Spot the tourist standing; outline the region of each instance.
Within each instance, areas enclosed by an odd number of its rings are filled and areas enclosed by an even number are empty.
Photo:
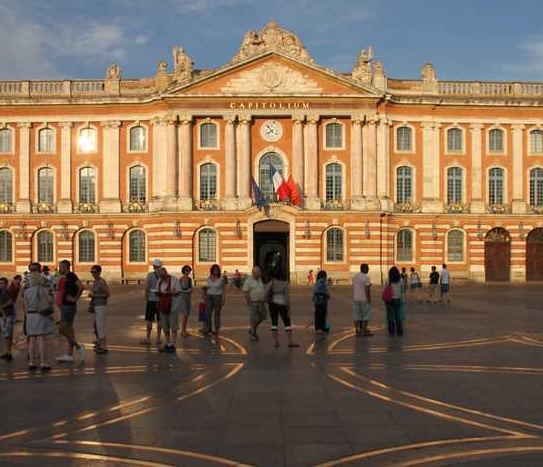
[[[258,341],[259,337],[257,331],[259,324],[267,318],[265,302],[266,294],[266,287],[262,279],[262,273],[260,267],[254,265],[251,276],[246,279],[243,288],[245,298],[249,311],[249,316],[250,326],[249,333],[252,341]]]
[[[218,335],[221,327],[221,310],[225,303],[225,285],[221,275],[221,267],[217,264],[213,264],[210,269],[210,273],[205,286],[206,300],[206,328],[204,334],[212,333],[214,335]]]
[[[2,331],[4,343],[4,354],[1,355],[0,358],[8,362],[13,361],[12,353],[13,339],[14,317],[15,312],[14,301],[9,290],[7,278],[3,277],[0,280],[0,316],[2,319]]]
[[[158,297],[156,293],[158,289],[157,285],[158,281],[157,269],[162,267],[162,261],[159,259],[154,259],[152,263],[153,271],[149,272],[146,278],[145,289],[144,295],[145,293],[146,306],[145,310],[146,332],[146,338],[140,342],[143,345],[151,345],[151,336],[153,324],[156,320],[156,332],[157,330],[156,344],[159,345],[163,342],[161,341],[162,325],[160,319],[160,314],[158,310]]]
[[[315,277],[314,273],[312,269],[310,269],[307,276],[307,285],[314,285],[315,281]]]
[[[441,302],[445,301],[450,302],[449,296],[450,286],[450,272],[445,263],[443,263],[441,272],[440,277],[440,298]]]
[[[362,263],[360,266],[360,272],[354,275],[352,280],[353,298],[352,307],[355,332],[356,336],[372,336],[373,334],[368,328],[368,322],[372,315],[371,300],[371,280],[369,274],[369,267],[367,263]]]
[[[179,316],[181,288],[180,283],[178,278],[169,274],[165,268],[161,267],[156,270],[159,280],[157,286],[157,294],[159,299],[158,306],[162,327],[166,341],[165,346],[162,350],[168,353],[176,353],[177,336],[179,328]]]
[[[327,305],[330,298],[330,295],[326,271],[321,269],[317,274],[315,283],[313,289],[312,299],[315,307],[314,316],[314,328],[317,333],[327,332],[329,328],[327,324]]]
[[[97,344],[95,347],[95,352],[99,354],[103,354],[108,352],[106,326],[106,320],[108,300],[110,296],[110,291],[106,280],[101,275],[102,269],[100,265],[93,265],[90,271],[94,280],[89,293],[89,296],[91,300],[90,304],[93,310],[95,320],[94,324],[97,340]]]
[[[419,301],[419,303],[422,303],[422,297],[421,299],[420,289],[422,286],[421,280],[419,274],[414,267],[410,267],[410,285],[411,297]]]
[[[438,287],[440,275],[436,270],[436,266],[431,266],[431,272],[429,276],[429,299],[426,301],[430,302],[437,303],[438,299]]]
[[[188,320],[191,310],[191,306],[193,287],[192,280],[190,276],[192,269],[189,265],[186,265],[181,268],[182,275],[179,280],[181,289],[180,302],[181,324],[181,334],[184,338],[188,337],[187,326]]]
[[[403,323],[404,319],[403,298],[403,293],[404,287],[400,272],[397,267],[394,266],[390,268],[388,275],[388,279],[385,283],[385,287],[389,285],[392,287],[393,295],[390,301],[385,302],[387,317],[388,331],[391,336],[396,333],[399,337],[403,335]]]

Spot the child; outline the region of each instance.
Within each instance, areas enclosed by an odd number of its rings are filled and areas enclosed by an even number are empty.
[[[202,295],[199,302],[198,315],[198,319],[201,324],[200,333],[204,334],[205,330],[206,314],[206,290],[207,289],[203,288]]]

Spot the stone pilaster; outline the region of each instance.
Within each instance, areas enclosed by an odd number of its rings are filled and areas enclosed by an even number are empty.
[[[69,122],[64,122],[60,124],[61,132],[61,152],[60,156],[61,161],[60,174],[60,199],[57,205],[57,209],[59,213],[71,213],[73,208],[72,191],[72,128],[73,124]]]
[[[470,124],[471,139],[472,141],[471,154],[472,152],[471,169],[471,189],[470,212],[473,213],[484,213],[485,205],[483,198],[483,185],[482,185],[484,178],[482,170],[482,136],[483,124]]]
[[[166,171],[164,180],[165,186],[163,209],[168,210],[178,210],[178,184],[177,180],[178,176],[177,145],[177,116],[170,115],[166,117],[165,134],[166,146],[165,155],[165,165]]]
[[[366,119],[366,123],[363,128],[363,159],[362,163],[363,177],[362,195],[370,202],[376,199],[377,191],[376,176],[377,154],[377,125],[379,120],[377,115],[373,115]]]
[[[423,161],[423,182],[422,205],[422,211],[426,213],[441,213],[443,210],[443,203],[440,197],[440,193],[441,173],[440,175],[441,160],[439,148],[439,133],[440,125],[433,121],[422,122],[423,136],[423,145],[422,149]]]
[[[250,187],[251,167],[251,115],[247,114],[242,114],[237,117],[240,123],[240,150],[241,152],[239,160],[238,200],[238,205],[242,210],[251,206],[252,202]]]
[[[307,115],[306,131],[305,150],[306,161],[305,166],[306,169],[305,174],[306,190],[307,196],[305,200],[305,207],[310,210],[321,210],[321,202],[318,193],[318,175],[320,164],[318,153],[318,123],[320,116],[315,114]]]
[[[513,166],[512,181],[513,185],[512,190],[512,212],[515,214],[526,214],[526,204],[527,204],[523,195],[525,183],[524,184],[525,176],[523,166],[523,149],[524,125],[513,125],[511,126],[513,149]]]
[[[19,157],[19,192],[16,201],[16,209],[18,213],[30,213],[31,209],[30,196],[30,132],[31,124],[26,122],[18,124],[20,144]]]
[[[362,176],[362,126],[364,119],[364,115],[353,115],[351,118],[351,152],[350,156],[351,168],[351,208],[355,210],[363,209],[362,188],[363,181]]]
[[[178,190],[179,196],[179,210],[189,211],[193,209],[193,190],[192,186],[193,174],[194,169],[193,164],[192,133],[192,121],[193,117],[189,115],[180,116],[179,139],[179,154],[178,158],[179,184]]]
[[[305,115],[299,114],[293,114],[292,119],[292,178],[299,188],[301,196],[304,197],[304,148],[303,127],[303,123],[305,119]]]
[[[226,176],[225,191],[225,209],[230,210],[235,210],[238,206],[236,194],[236,182],[237,168],[236,151],[235,130],[236,115],[227,115],[223,117],[225,124],[225,172]]]
[[[168,207],[175,195],[171,191],[175,183],[175,177],[174,162],[167,160],[170,153],[168,148],[171,138],[171,132],[175,131],[174,126],[175,122],[172,116],[167,115],[152,118],[153,130],[153,152],[152,156],[153,164],[153,174],[151,198],[149,202],[149,207],[150,211],[156,211],[164,209]]]
[[[390,135],[390,129],[392,125],[392,122],[386,118],[381,118],[380,122],[377,128],[377,194],[380,204],[379,208],[384,211],[391,211],[393,208],[393,203],[391,198],[390,169],[389,147]]]
[[[102,185],[102,190],[103,196],[99,203],[100,213],[113,213],[120,212],[121,206],[119,189],[120,183],[120,136],[119,134],[121,122],[117,121],[109,121],[100,123],[103,129],[103,145],[102,158],[103,164]]]

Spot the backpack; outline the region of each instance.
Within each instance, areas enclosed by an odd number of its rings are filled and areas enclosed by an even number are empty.
[[[161,287],[161,281],[159,281],[158,286],[159,291],[158,296],[159,299],[158,304],[158,308],[161,313],[166,314],[170,314],[171,307],[172,303],[172,295],[170,294],[171,290],[171,276],[169,276],[166,282],[167,284],[166,288],[164,292],[162,292]]]
[[[382,300],[386,303],[391,303],[394,297],[394,292],[392,286],[388,283],[383,290],[382,295]]]

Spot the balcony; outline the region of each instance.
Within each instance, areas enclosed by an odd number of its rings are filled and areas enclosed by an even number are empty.
[[[349,208],[349,206],[347,202],[343,200],[339,199],[330,199],[325,201],[322,205],[323,210],[331,211],[329,210],[338,211],[345,210]]]
[[[31,212],[37,214],[51,214],[55,213],[57,209],[55,204],[47,202],[42,201],[42,202],[33,203],[31,208]]]
[[[488,204],[486,208],[486,212],[490,214],[507,214],[511,213],[511,205],[507,204],[499,203],[496,203],[492,204]]]
[[[98,207],[95,203],[85,202],[80,202],[82,203],[77,203],[74,208],[74,212],[80,214],[89,214],[98,213]]]
[[[8,202],[1,202],[0,205],[0,213],[4,214],[13,213],[15,212],[15,207],[12,203]]]
[[[414,202],[410,199],[402,203],[395,203],[394,206],[394,212],[403,213],[419,213],[422,211],[422,207],[420,202]]]
[[[543,214],[543,205],[536,205],[534,206],[530,205],[528,206],[527,207],[527,214]]]
[[[198,200],[197,203],[197,208],[198,210],[207,211],[214,211],[219,210],[220,206],[219,205],[219,201],[215,199],[207,199],[203,200]]]
[[[148,204],[145,203],[134,199],[122,205],[122,212],[125,213],[147,213],[149,210]]]
[[[444,209],[446,213],[451,214],[467,214],[470,212],[470,208],[469,204],[465,203],[452,203],[448,204],[445,204]]]

